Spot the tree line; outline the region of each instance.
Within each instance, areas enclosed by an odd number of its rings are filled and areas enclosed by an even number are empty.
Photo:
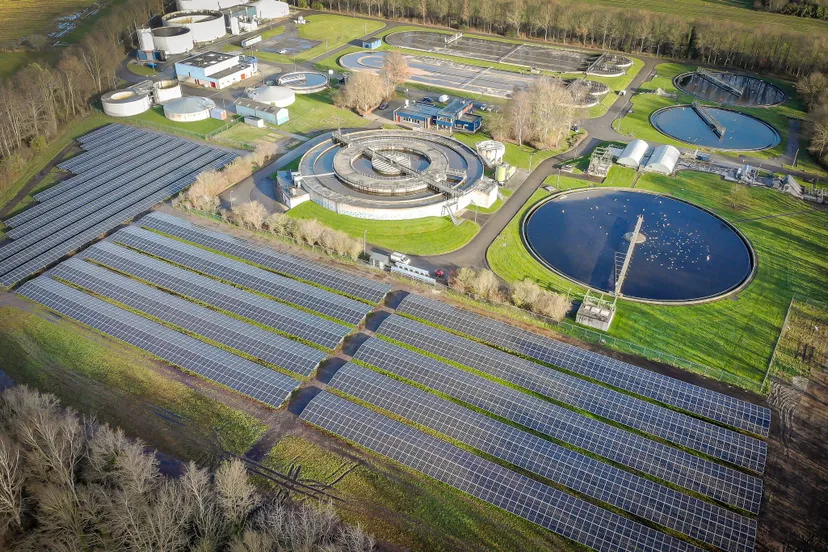
[[[788,15],[792,15],[800,17],[818,19],[828,21],[828,0],[754,0],[754,8]]]
[[[132,48],[132,30],[163,10],[163,0],[136,0],[121,4],[99,19],[95,30],[86,35],[79,44],[62,48],[59,56],[51,63],[33,63],[17,72],[11,78],[0,80],[0,191],[19,176],[33,156],[42,150],[73,121],[88,114],[90,104],[104,92],[115,87],[117,83],[115,72],[126,51]]]
[[[330,10],[358,13],[379,17],[405,19],[424,24],[432,24],[464,30],[473,30],[513,37],[519,36],[579,46],[667,56],[754,71],[762,71],[798,77],[816,70],[828,70],[828,37],[804,31],[800,32],[712,19],[698,19],[633,9],[621,9],[564,0],[319,0],[319,4]]]
[[[804,100],[809,113],[805,128],[809,138],[809,151],[823,167],[828,167],[828,75],[820,72],[814,72],[798,81],[795,87]]]
[[[212,472],[189,463],[178,478],[161,474],[158,461],[141,441],[130,439],[119,429],[104,425],[62,407],[56,397],[20,385],[0,392],[0,549],[15,551],[151,551],[308,552],[319,549],[331,552],[369,552],[375,548],[375,540],[356,526],[344,524],[329,503],[306,502],[298,504],[285,497],[260,492],[252,482],[241,460],[224,461]]]

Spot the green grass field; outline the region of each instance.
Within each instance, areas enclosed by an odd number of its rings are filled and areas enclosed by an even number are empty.
[[[607,177],[604,181],[603,186],[625,187],[631,187],[633,184],[638,173],[633,169],[617,165],[613,165],[610,170]]]
[[[288,211],[288,215],[298,219],[316,219],[328,226],[340,230],[357,239],[363,239],[363,233],[367,229],[367,242],[387,249],[415,255],[433,255],[450,252],[466,244],[479,231],[479,226],[470,221],[465,221],[456,227],[448,217],[432,217],[413,220],[387,221],[361,219],[335,213],[313,202],[308,201]]]
[[[509,142],[504,142],[506,147],[506,151],[504,155],[504,160],[510,164],[523,169],[536,168],[541,161],[565,151],[569,146],[568,142],[562,144],[562,146],[553,150],[540,150],[525,144],[522,146]],[[474,134],[458,133],[453,134],[452,137],[469,146],[474,148],[477,143],[492,139],[491,135],[486,129],[486,124],[489,119],[490,115],[486,114],[484,117],[483,129]]]
[[[151,77],[157,75],[157,71],[154,69],[145,65],[138,63],[128,63],[127,68],[129,72],[136,75],[141,76]]]
[[[763,378],[790,299],[794,293],[822,301],[828,300],[828,291],[824,284],[828,268],[828,252],[824,246],[828,237],[828,213],[785,195],[767,189],[753,188],[748,190],[748,202],[743,210],[735,211],[726,205],[731,185],[712,175],[685,172],[674,178],[648,173],[639,178],[635,188],[666,193],[709,209],[731,222],[745,234],[757,252],[758,268],[755,280],[737,296],[702,305],[662,307],[622,301],[609,335],[643,346],[674,355],[757,382]],[[520,221],[530,206],[548,196],[540,190],[527,203],[490,247],[486,257],[492,269],[510,283],[528,277],[553,290],[583,292],[579,287],[549,271],[533,258],[522,245],[520,237]],[[588,183],[563,177],[562,188],[583,186]]]
[[[295,103],[288,108],[290,119],[287,123],[280,125],[279,129],[287,132],[305,135],[312,134],[325,130],[336,129],[339,125],[343,128],[351,128],[362,127],[368,124],[369,120],[361,117],[349,109],[340,108],[333,105],[333,97],[335,93],[331,88],[315,94],[297,95]]]
[[[269,127],[261,128],[254,127],[246,124],[236,124],[230,128],[212,137],[213,141],[235,148],[251,150],[255,148],[257,142],[273,142],[282,138],[274,134],[273,129]]]
[[[0,309],[0,353],[3,359],[2,370],[18,383],[32,385],[43,391],[55,393],[65,405],[95,416],[101,421],[122,427],[130,437],[140,436],[166,452],[178,455],[180,459],[199,458],[203,452],[198,449],[208,443],[214,433],[226,450],[242,455],[264,433],[265,425],[248,415],[149,368],[155,362],[149,354],[100,335],[75,323],[46,313],[45,309],[32,306],[33,312],[3,305]],[[159,415],[165,411],[181,419],[182,427],[168,426]],[[190,441],[182,433],[201,434],[201,439]]]
[[[310,40],[321,41],[321,43],[309,49],[294,56],[277,54],[266,52],[256,52],[257,56],[264,60],[276,63],[291,63],[295,61],[308,61],[346,44],[363,36],[382,29],[386,23],[376,20],[365,19],[329,14],[318,14],[306,17],[307,24],[298,26],[299,37]]]
[[[5,0],[0,2],[0,42],[10,41],[35,34],[45,34],[56,29],[57,19],[63,16],[70,16],[80,12],[94,3],[94,0],[55,0],[48,2],[39,2],[35,0]]]
[[[143,113],[125,119],[139,124],[144,123],[150,126],[161,127],[162,130],[174,132],[192,133],[203,135],[217,130],[227,125],[229,121],[223,121],[211,118],[192,122],[177,122],[169,120],[164,115],[162,106],[153,106],[151,109]]]

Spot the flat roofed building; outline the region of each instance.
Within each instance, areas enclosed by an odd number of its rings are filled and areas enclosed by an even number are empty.
[[[232,84],[251,77],[259,70],[256,57],[212,51],[208,51],[191,57],[175,63],[176,76],[180,79],[186,79],[200,86],[219,89],[224,88]]]
[[[455,99],[442,108],[435,106],[420,104],[399,107],[394,110],[394,120],[398,122],[414,124],[426,129],[434,127],[438,130],[450,131],[454,130],[475,133],[480,127],[482,123],[482,118],[471,113],[473,106],[472,101]]]

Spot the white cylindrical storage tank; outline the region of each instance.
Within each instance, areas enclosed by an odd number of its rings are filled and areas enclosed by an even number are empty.
[[[216,107],[215,103],[210,99],[202,97],[184,97],[168,101],[163,107],[165,117],[172,121],[181,122],[193,122],[210,118],[210,110]]]
[[[251,99],[259,102],[278,107],[287,107],[291,105],[295,102],[295,95],[294,91],[286,87],[265,85],[249,89],[246,92],[247,96]]]
[[[147,28],[141,28],[137,30],[138,35],[139,49],[143,51],[151,51],[155,50],[154,42],[151,29]]]
[[[500,142],[492,140],[487,140],[477,144],[476,148],[479,155],[490,168],[502,162],[506,149],[504,144]]]
[[[162,19],[163,25],[167,27],[185,27],[190,29],[192,33],[192,39],[194,43],[199,43],[210,42],[222,37],[226,34],[224,15],[220,11],[206,10],[188,10],[175,12],[165,15]]]
[[[154,89],[155,103],[164,103],[182,97],[182,93],[180,85],[177,79],[165,80],[155,82],[153,86]]]
[[[246,3],[246,0],[177,0],[177,6],[179,11],[196,10],[218,10],[227,8]]]
[[[103,95],[101,99],[104,112],[108,115],[116,117],[124,117],[136,115],[149,110],[152,104],[152,100],[148,94],[140,93],[128,89],[111,91]]]
[[[289,14],[289,7],[287,3],[276,0],[258,0],[250,4],[255,8],[257,17],[264,19],[273,19],[287,17]]]
[[[194,47],[193,32],[187,27],[169,26],[167,27],[159,27],[152,30],[153,41],[155,45],[155,49],[163,51],[170,55],[183,54],[191,51]]]
[[[635,139],[628,144],[616,161],[620,165],[632,168],[638,169],[639,166],[644,156],[649,148],[649,145],[644,141],[639,139]]]

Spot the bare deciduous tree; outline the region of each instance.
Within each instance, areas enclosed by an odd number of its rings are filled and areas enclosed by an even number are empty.
[[[382,78],[372,73],[359,71],[351,74],[346,83],[338,92],[336,98],[336,105],[354,110],[362,115],[369,113],[383,101],[387,94],[387,88]]]
[[[397,85],[407,81],[410,75],[410,70],[405,56],[400,51],[393,51],[385,54],[382,67],[380,74],[387,82],[390,89]]]

